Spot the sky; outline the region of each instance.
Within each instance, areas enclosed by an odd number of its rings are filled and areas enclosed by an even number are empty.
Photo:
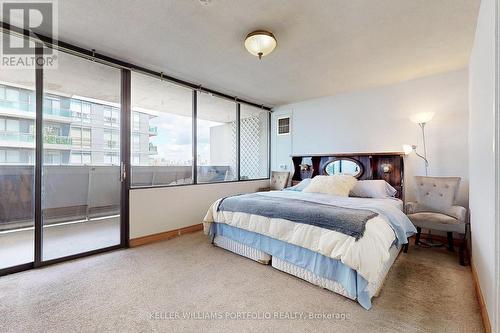
[[[150,120],[150,126],[154,126],[158,127],[158,135],[150,138],[150,142],[158,147],[158,155],[152,156],[158,163],[165,164],[186,165],[190,165],[192,158],[192,118],[174,114],[163,113],[159,113],[158,116]],[[199,164],[201,164],[205,161],[210,162],[210,127],[222,125],[222,123],[198,119],[197,127],[198,153]]]

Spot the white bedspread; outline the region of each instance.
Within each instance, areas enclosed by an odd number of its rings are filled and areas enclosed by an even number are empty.
[[[340,261],[355,270],[369,282],[374,282],[382,269],[385,263],[390,257],[389,250],[396,239],[395,233],[385,216],[381,214],[367,221],[364,235],[357,241],[353,237],[334,231],[306,224],[297,223],[282,219],[271,218],[239,212],[217,211],[220,199],[212,204],[204,219],[204,230],[207,235],[212,222],[224,223],[238,228],[257,233],[302,247]],[[308,200],[312,200],[316,197],[318,202],[325,203],[325,195],[308,193]],[[302,199],[305,194],[298,192],[293,194],[276,192],[270,192],[269,195],[279,195],[296,196]],[[349,202],[357,198],[338,198],[340,202]],[[369,199],[357,199],[361,200],[371,200]]]

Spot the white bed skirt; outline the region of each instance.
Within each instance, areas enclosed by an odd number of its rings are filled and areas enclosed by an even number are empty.
[[[264,252],[248,246],[228,238],[220,235],[216,235],[214,239],[214,244],[217,246],[235,253],[253,260],[258,262],[262,264],[268,265],[271,261],[271,256]]]
[[[273,267],[279,270],[295,276],[313,284],[354,300],[356,298],[350,296],[340,283],[317,275],[310,271],[275,257],[271,259],[270,255],[266,253],[220,235],[216,235],[213,243],[217,246],[258,262],[262,264],[268,264],[271,262]],[[388,273],[390,269],[400,252],[401,247],[393,247],[390,250],[390,257],[379,274],[376,280],[371,283],[367,286],[369,295],[374,297],[378,296]]]
[[[317,275],[310,271],[286,261],[280,259],[276,257],[272,257],[272,266],[277,269],[300,278],[306,281],[339,294],[354,300],[357,298],[349,296],[347,292],[340,283]],[[388,273],[392,265],[400,252],[401,247],[392,247],[390,250],[390,258],[384,265],[382,270],[375,281],[367,285],[368,292],[370,296],[374,297],[378,296]]]

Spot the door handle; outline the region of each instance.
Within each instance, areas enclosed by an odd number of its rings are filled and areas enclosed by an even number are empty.
[[[121,162],[120,165],[120,182],[124,182],[126,179],[126,175],[127,177],[126,172],[125,163],[123,162]]]

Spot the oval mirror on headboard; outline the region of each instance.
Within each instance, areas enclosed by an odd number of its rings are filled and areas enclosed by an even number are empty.
[[[351,175],[357,178],[361,177],[364,171],[363,166],[359,161],[350,158],[342,157],[343,158],[338,158],[329,162],[325,165],[324,170],[325,174],[329,175],[342,174],[346,174]]]

